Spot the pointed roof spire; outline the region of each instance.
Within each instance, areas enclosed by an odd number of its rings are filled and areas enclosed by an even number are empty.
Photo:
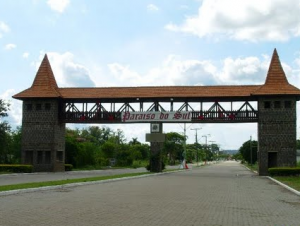
[[[32,85],[30,88],[23,91],[13,96],[13,97],[17,99],[30,98],[51,98],[60,97],[60,93],[59,93],[57,84],[50,64],[48,59],[47,54],[45,54]]]
[[[35,78],[33,84],[32,83],[32,88],[36,88],[40,86],[45,86],[50,87],[56,89],[58,88],[53,72],[49,61],[47,55],[46,53],[42,61]]]
[[[288,84],[288,82],[284,71],[281,65],[281,64],[276,48],[275,48],[273,52],[272,58],[270,64],[266,79],[265,84],[266,85],[287,84]]]
[[[269,68],[265,82],[265,84],[255,91],[252,95],[290,95],[295,94],[299,95],[300,94],[300,90],[297,88],[289,84],[284,71],[281,64],[276,48],[275,48],[272,56]]]

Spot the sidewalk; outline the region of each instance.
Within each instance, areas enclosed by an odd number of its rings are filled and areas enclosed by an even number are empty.
[[[79,171],[75,171],[57,172],[53,173],[53,172],[28,173],[6,174],[4,174],[0,175],[0,186],[3,185],[17,184],[24,183],[36,182],[51,181],[71,179],[80,178],[96,177],[101,176],[105,176],[123,174],[132,173],[147,172],[147,171],[143,166],[142,168],[132,169],[133,168],[119,169],[107,169],[101,170]],[[167,166],[168,169],[179,169],[179,166]]]

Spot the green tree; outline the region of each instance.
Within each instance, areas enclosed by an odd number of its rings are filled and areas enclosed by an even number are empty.
[[[101,149],[104,154],[104,157],[108,159],[111,158],[116,158],[117,153],[118,149],[118,145],[114,142],[113,143],[110,139],[109,141],[106,141],[102,146],[101,144]]]
[[[10,152],[12,157],[11,160],[12,163],[20,163],[21,161],[21,145],[22,131],[21,127],[17,127],[11,134],[11,141]]]
[[[258,142],[253,140],[254,141],[247,140],[249,141],[244,142],[242,146],[240,147],[239,152],[244,160],[248,162],[249,163],[251,163],[251,147],[252,149],[252,164],[254,164],[257,160],[257,152]]]
[[[133,162],[133,160],[137,157],[134,155],[139,153],[133,153],[131,149],[129,148],[128,144],[121,144],[117,146],[116,159],[116,165],[121,166],[131,166]]]
[[[95,155],[97,151],[97,146],[94,144],[90,142],[82,142],[80,143],[79,144],[79,150],[76,156],[76,164],[78,167],[95,166],[96,161]]]
[[[95,134],[89,129],[82,129],[81,131],[77,129],[76,130],[68,129],[66,131],[66,144],[65,148],[66,154],[66,163],[72,164],[76,168],[81,167],[92,166],[96,166],[107,165],[107,162],[101,149],[99,143]]]
[[[196,160],[201,161],[205,160],[205,152],[201,144],[197,143],[193,143],[195,144],[187,144],[186,148],[187,152],[187,161],[189,162],[198,161]]]
[[[82,129],[82,130],[80,133],[80,137],[84,138],[97,145],[101,145],[105,143],[113,134],[112,130],[110,128],[106,127],[91,126],[86,129]]]
[[[132,140],[127,144],[131,145],[135,145],[139,144],[140,145],[141,144],[138,140],[137,138],[132,138]]]
[[[6,121],[3,120],[3,118],[8,116],[7,112],[9,109],[10,104],[4,101],[5,100],[0,99],[0,163],[10,163],[11,156],[10,155],[10,148],[11,142],[10,129],[11,129],[9,125]]]
[[[232,159],[238,160],[242,160],[243,158],[240,152],[237,153],[232,156]]]
[[[185,139],[186,138],[182,135],[178,133],[174,132],[169,132],[171,133],[167,133],[167,137],[165,142],[164,145],[163,151],[166,158],[167,158],[170,165],[174,165],[177,159],[178,160],[182,160],[183,158],[183,153],[184,147],[183,147]]]
[[[76,139],[76,137],[70,136],[71,135],[67,133],[65,140],[66,141],[65,146],[65,161],[67,164],[71,164],[75,167],[74,168],[78,167],[77,164],[76,160],[77,158],[77,154],[79,153],[80,149],[78,142]]]

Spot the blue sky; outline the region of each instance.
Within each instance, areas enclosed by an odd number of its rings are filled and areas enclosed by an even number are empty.
[[[1,0],[0,5],[0,96],[12,102],[8,120],[14,126],[21,124],[21,101],[11,99],[12,95],[31,86],[38,67],[44,54],[47,53],[59,87],[84,86],[128,86],[183,85],[263,84],[273,50],[277,48],[283,66],[290,83],[300,88],[300,4],[299,0],[186,0],[130,0],[126,1],[114,0],[29,0],[7,1]],[[194,131],[189,129],[203,127],[198,135],[200,143],[204,142],[203,134],[211,134],[210,140],[216,141],[223,149],[239,148],[250,136],[257,137],[256,124],[220,124],[216,125],[204,124],[202,125],[188,125],[189,142],[194,141]],[[128,140],[135,137],[144,142],[144,134],[149,131],[149,126],[119,125],[112,127],[124,130]],[[182,125],[165,125],[165,132],[173,131],[182,132]]]

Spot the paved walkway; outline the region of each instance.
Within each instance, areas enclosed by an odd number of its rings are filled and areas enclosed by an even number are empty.
[[[130,169],[108,169],[102,170],[80,171],[57,172],[54,172],[56,173],[50,172],[30,173],[24,174],[6,174],[0,175],[0,185],[18,184],[21,183],[37,182],[48,181],[63,180],[67,179],[84,178],[101,176],[105,176],[121,174],[130,173],[147,172],[145,168],[143,167],[144,168]]]
[[[4,174],[0,175],[0,186],[3,185],[17,184],[24,183],[34,182],[51,181],[71,179],[80,178],[84,178],[102,176],[118,175],[123,174],[132,173],[147,172],[146,168],[144,167],[143,167],[135,169],[131,168],[115,169],[95,170],[85,171],[77,171],[57,172],[53,173],[53,172],[28,173],[23,174],[19,173],[15,174]],[[176,166],[167,166],[167,169],[179,169],[180,165]]]
[[[162,225],[187,226],[270,226],[300,226],[300,198],[266,178],[254,175],[242,166],[235,162],[226,162],[218,164],[199,168],[188,171],[143,178],[139,178],[108,183],[90,185],[68,188],[4,196],[0,196],[0,226],[46,226],[50,225],[79,226],[109,225],[136,226],[158,226]]]

